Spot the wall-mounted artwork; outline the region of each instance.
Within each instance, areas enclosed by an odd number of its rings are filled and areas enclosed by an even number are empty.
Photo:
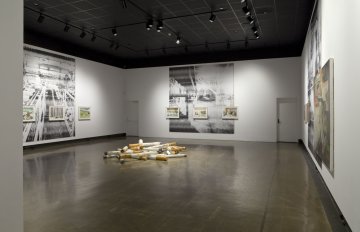
[[[169,119],[178,119],[180,115],[180,108],[178,107],[167,107],[166,110],[166,118]]]
[[[35,108],[34,106],[23,106],[23,122],[35,122],[36,113]]]
[[[91,108],[89,107],[79,107],[78,110],[78,119],[81,120],[91,120]]]
[[[310,121],[310,102],[309,102],[305,104],[304,109],[304,122],[307,123]]]
[[[23,123],[23,142],[34,142],[38,141],[71,137],[75,136],[75,109],[74,105],[75,99],[75,59],[30,47],[24,47],[23,84],[23,105],[28,106],[34,106],[34,110],[37,115],[32,123]]]
[[[238,116],[237,107],[225,107],[223,110],[222,117],[223,119],[232,120],[237,120],[238,118]]]
[[[193,118],[196,119],[208,119],[208,112],[207,107],[194,107],[193,110]]]
[[[310,119],[308,123],[308,146],[311,151],[315,150],[314,149],[314,119],[313,121],[314,115],[314,101],[311,99],[314,99],[314,92],[313,90],[316,76],[317,76],[321,68],[321,20],[319,2],[317,2],[310,22],[309,32],[309,48],[307,57],[308,79],[308,97],[310,104]],[[313,155],[320,167],[321,167],[322,163],[320,156],[313,152]]]
[[[334,91],[334,87],[333,83],[334,79],[334,59],[329,59],[322,69],[319,71],[314,80],[313,95],[312,103],[314,106],[313,116],[311,119],[313,127],[312,146],[312,153],[320,157],[323,163],[329,170],[332,174],[334,171],[334,166],[333,131],[333,127]]]
[[[65,119],[65,112],[66,108],[63,106],[50,106],[49,109],[49,121],[64,121]]]
[[[201,65],[181,67],[175,67],[169,69],[170,80],[169,105],[179,107],[180,111],[179,120],[171,120],[169,128],[170,132],[209,133],[234,134],[234,122],[230,120],[222,120],[222,115],[224,107],[233,104],[234,98],[234,66],[231,62],[226,64],[206,65]],[[208,120],[197,120],[192,117],[194,114],[194,107],[199,105],[207,108]]]

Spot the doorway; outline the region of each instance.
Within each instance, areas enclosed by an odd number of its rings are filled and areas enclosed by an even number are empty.
[[[127,101],[126,108],[126,132],[127,136],[139,136],[138,126],[139,110],[139,102],[137,101]]]
[[[298,138],[298,117],[297,100],[294,98],[278,98],[277,101],[277,141],[280,142],[297,142]]]

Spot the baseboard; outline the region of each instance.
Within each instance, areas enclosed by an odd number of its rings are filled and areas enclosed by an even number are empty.
[[[330,223],[334,231],[339,231],[352,232],[352,231],[336,201],[325,182],[316,165],[313,160],[304,143],[302,139],[298,140],[299,145],[303,148],[306,154],[305,156],[306,160],[311,168],[310,169],[312,172],[316,182],[325,188],[318,188],[320,194],[320,198],[324,206],[325,211],[328,217]],[[336,211],[336,215],[332,214]]]
[[[88,141],[92,141],[107,138],[111,138],[120,137],[124,138],[126,137],[126,133],[118,133],[120,134],[115,134],[100,136],[84,138],[70,140],[53,142],[51,143],[38,144],[32,145],[24,145],[23,148],[24,150],[28,149],[41,148],[54,146],[71,144]]]

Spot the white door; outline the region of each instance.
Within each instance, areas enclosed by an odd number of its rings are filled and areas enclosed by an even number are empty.
[[[138,130],[138,110],[139,112],[138,104],[139,106],[138,101],[128,101],[126,105],[126,132],[127,136],[137,136],[139,135]]]
[[[277,105],[278,111],[278,141],[281,142],[297,142],[298,138],[298,115],[297,104],[296,99],[278,99]]]

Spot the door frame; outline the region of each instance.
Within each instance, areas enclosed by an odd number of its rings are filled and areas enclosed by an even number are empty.
[[[136,137],[139,137],[139,131],[140,133],[139,126],[139,122],[140,112],[139,114],[140,106],[140,102],[137,100],[130,100],[126,101],[127,106],[126,107],[126,111],[127,111],[128,104],[131,103],[137,103],[137,115],[138,113],[137,118],[137,133]],[[126,113],[126,120],[125,124],[126,134],[128,131],[127,125],[128,119],[128,114]],[[128,135],[127,133],[127,136],[136,136],[134,135]],[[131,121],[130,119],[129,121]],[[133,122],[135,122],[134,120]]]
[[[295,106],[297,110],[296,115],[296,120],[297,124],[299,124],[298,122],[299,116],[298,99],[295,97],[290,97],[288,98],[277,98],[276,101],[276,137],[276,141],[278,142],[282,142],[280,141],[279,140],[279,125],[280,127],[279,121],[280,111],[280,107],[279,107],[281,103],[295,103]],[[299,130],[299,128],[295,128],[298,130]],[[299,127],[299,125],[296,126]]]

